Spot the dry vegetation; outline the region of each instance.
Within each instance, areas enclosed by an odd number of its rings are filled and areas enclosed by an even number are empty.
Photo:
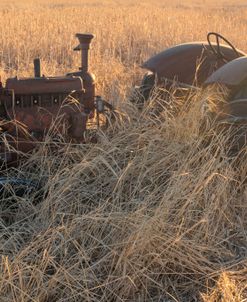
[[[155,108],[164,104],[165,100],[154,98],[141,114],[128,101],[128,95],[134,83],[138,82],[143,72],[137,67],[149,56],[168,46],[181,42],[205,39],[207,31],[218,31],[227,37],[242,50],[247,51],[246,40],[247,30],[245,1],[218,1],[216,10],[213,1],[159,1],[108,1],[53,0],[7,1],[1,0],[0,15],[0,71],[3,80],[10,75],[32,75],[32,58],[41,56],[44,74],[59,74],[78,67],[79,58],[70,51],[76,42],[73,36],[75,32],[94,32],[97,37],[93,44],[91,55],[91,67],[98,79],[98,91],[120,106],[124,115],[119,124],[100,136],[100,143],[96,145],[68,146],[51,151],[47,143],[18,170],[6,171],[10,175],[30,177],[34,180],[39,180],[43,188],[42,202],[37,202],[37,195],[31,193],[24,197],[4,196],[0,202],[0,301],[37,301],[41,302],[74,301],[178,301],[241,302],[246,301],[247,248],[246,169],[247,159],[245,150],[235,158],[226,157],[225,136],[219,134],[214,136],[208,145],[203,144],[208,132],[198,135],[202,120],[200,107],[204,96],[200,94],[192,97],[175,119],[167,109],[157,116]]]

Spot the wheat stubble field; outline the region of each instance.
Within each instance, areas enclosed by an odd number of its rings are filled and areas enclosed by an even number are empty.
[[[79,67],[79,57],[71,51],[77,42],[74,37],[75,32],[94,32],[96,36],[91,49],[90,68],[98,79],[97,92],[119,106],[123,117],[112,129],[100,134],[100,143],[80,146],[66,146],[52,152],[47,145],[41,146],[18,170],[3,172],[11,175],[28,177],[40,181],[45,192],[41,202],[37,202],[34,194],[15,198],[14,205],[5,198],[0,201],[0,301],[33,301],[46,302],[69,301],[172,301],[239,302],[247,301],[247,208],[246,169],[247,159],[245,150],[234,159],[229,159],[225,153],[225,138],[221,135],[215,135],[207,146],[201,148],[204,134],[198,134],[202,121],[200,106],[204,97],[199,91],[185,111],[174,117],[167,110],[155,116],[155,103],[146,106],[144,112],[139,112],[128,101],[132,86],[139,82],[144,72],[138,67],[145,59],[161,50],[174,44],[195,40],[204,40],[208,31],[217,31],[224,35],[240,49],[247,52],[247,8],[244,1],[206,1],[120,1],[40,0],[10,1],[0,0],[0,74],[3,81],[10,76],[32,76],[32,61],[34,57],[41,57],[43,74],[61,74]],[[160,107],[166,100],[159,100]],[[10,216],[6,221],[6,212]]]

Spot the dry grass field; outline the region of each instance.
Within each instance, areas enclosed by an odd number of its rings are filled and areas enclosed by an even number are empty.
[[[46,143],[18,169],[2,172],[11,175],[28,177],[40,181],[44,190],[42,201],[37,203],[37,196],[33,193],[23,197],[1,197],[0,206],[0,302],[116,301],[193,302],[247,302],[247,191],[246,182],[247,162],[246,149],[234,158],[227,157],[225,135],[215,134],[207,146],[202,147],[207,133],[198,133],[202,123],[201,103],[206,96],[201,93],[192,97],[186,109],[174,118],[167,109],[159,114],[155,114],[156,99],[139,112],[128,100],[133,85],[138,84],[144,72],[139,65],[152,55],[169,46],[186,41],[205,40],[208,31],[217,31],[224,35],[239,48],[247,52],[247,6],[244,0],[218,1],[186,0],[182,1],[154,0],[139,1],[95,0],[0,0],[0,73],[2,80],[14,75],[25,76],[32,75],[32,58],[39,56],[42,61],[43,73],[47,75],[61,74],[79,67],[79,56],[71,51],[77,42],[73,35],[77,32],[94,32],[96,36],[91,48],[90,67],[97,77],[97,92],[119,106],[123,117],[119,123],[104,133],[100,133],[100,143],[80,146],[65,146],[52,152]],[[159,107],[166,101],[160,99]]]

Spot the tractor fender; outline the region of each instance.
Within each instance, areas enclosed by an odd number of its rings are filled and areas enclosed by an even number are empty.
[[[243,57],[238,58],[226,64],[217,70],[210,76],[208,78],[205,82],[205,85],[216,84],[222,84],[231,87],[241,86],[247,79],[247,56],[243,56]]]
[[[225,64],[225,62],[216,57],[212,52],[207,42],[200,41],[202,42],[187,43],[178,45],[167,49],[155,55],[146,61],[141,67],[150,71],[156,74],[158,82],[162,82],[165,79],[175,80],[188,85],[200,85],[216,70]],[[221,45],[220,50],[229,61],[236,59],[237,55],[228,45]],[[243,56],[246,54],[237,49],[239,56]],[[215,43],[212,45],[216,47]]]

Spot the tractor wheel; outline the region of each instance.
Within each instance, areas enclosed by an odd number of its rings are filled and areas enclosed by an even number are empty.
[[[151,73],[146,73],[143,78],[140,86],[136,86],[133,94],[131,97],[130,101],[134,104],[140,109],[142,109],[146,101],[150,98],[151,94],[152,91],[155,85],[155,74]]]
[[[152,73],[148,73],[144,75],[141,85],[141,91],[145,102],[146,101],[148,100],[155,85],[155,75]]]

